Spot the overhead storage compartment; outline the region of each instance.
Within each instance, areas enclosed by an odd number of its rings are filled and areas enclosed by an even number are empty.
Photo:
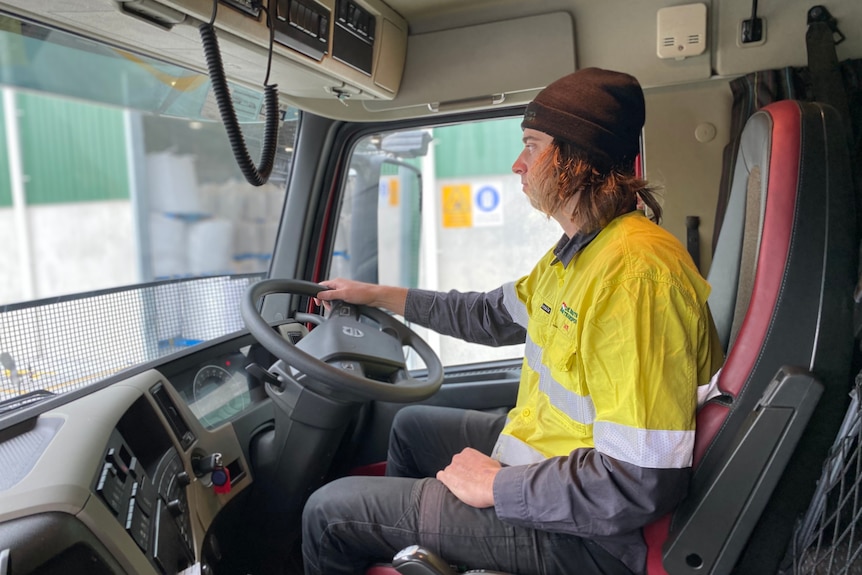
[[[410,36],[407,41],[407,62],[397,101],[365,101],[364,106],[371,111],[381,111],[418,106],[429,106],[433,109],[469,108],[473,100],[476,104],[505,103],[508,95],[540,89],[555,79],[576,70],[575,43],[572,18],[566,11],[545,14]],[[433,78],[446,78],[441,82]]]
[[[278,84],[279,93],[306,98],[327,98],[373,100],[391,100],[398,92],[404,68],[407,38],[407,23],[383,2],[371,0],[272,0],[273,24],[273,54],[269,82]],[[120,45],[132,45],[146,51],[149,44],[157,48],[155,56],[185,62],[198,62],[205,69],[203,53],[194,55],[187,44],[180,50],[174,50],[175,39],[157,40],[160,35],[171,35],[193,40],[199,25],[211,20],[213,3],[209,0],[114,0],[122,13],[156,26],[146,32],[155,39],[141,44],[134,41],[134,26],[127,21],[115,30],[105,32],[116,37]],[[270,35],[265,13],[247,0],[221,0],[214,23],[226,72],[230,79],[261,86],[266,74]]]
[[[270,3],[274,13],[274,39],[271,81],[278,84],[279,92],[290,95],[325,98],[328,94],[338,98],[387,100],[394,98],[400,85],[407,43],[407,22],[381,1],[370,0],[275,0]],[[266,69],[266,58],[270,43],[270,33],[264,12],[251,10],[249,0],[229,0],[220,3],[215,25],[228,74],[262,82]],[[212,0],[158,0],[165,6],[186,14],[196,24],[210,20],[212,12]],[[249,71],[249,50],[255,52],[254,65]],[[114,0],[122,6],[127,0]],[[313,74],[301,73],[305,68]]]

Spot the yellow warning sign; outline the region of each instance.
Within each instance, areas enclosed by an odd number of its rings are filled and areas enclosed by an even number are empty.
[[[472,190],[470,184],[460,184],[443,186],[442,191],[442,219],[444,228],[472,227]]]
[[[398,206],[400,202],[399,185],[399,180],[396,176],[388,179],[388,204],[393,207]]]

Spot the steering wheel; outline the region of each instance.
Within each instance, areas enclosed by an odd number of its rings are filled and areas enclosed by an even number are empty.
[[[265,321],[258,310],[257,303],[261,297],[272,294],[303,295],[313,297],[328,288],[312,282],[286,279],[269,279],[250,286],[241,302],[241,314],[249,331],[261,344],[278,358],[315,382],[359,398],[401,403],[418,401],[428,398],[438,390],[443,380],[443,369],[440,359],[427,343],[411,329],[384,311],[368,306],[334,302],[329,317],[295,345],[282,337]],[[427,376],[420,380],[411,376],[406,366],[404,346],[415,350],[427,367]],[[301,384],[308,385],[304,378]]]

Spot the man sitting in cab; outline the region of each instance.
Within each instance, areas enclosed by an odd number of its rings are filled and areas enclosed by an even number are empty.
[[[524,148],[512,167],[533,207],[559,223],[564,234],[526,276],[487,293],[435,292],[333,279],[317,297],[386,308],[419,325],[473,342],[495,345],[526,343],[516,406],[506,415],[428,406],[410,406],[397,413],[390,438],[386,477],[344,477],[321,488],[308,500],[303,517],[303,552],[306,575],[359,573],[410,545],[421,544],[455,565],[527,574],[627,574],[645,572],[646,550],[641,527],[671,511],[686,494],[692,465],[696,409],[723,357],[707,303],[709,287],[678,240],[658,225],[662,213],[653,190],[633,171],[645,117],[644,93],[634,77],[621,73],[588,67],[549,84],[527,107],[522,123]]]

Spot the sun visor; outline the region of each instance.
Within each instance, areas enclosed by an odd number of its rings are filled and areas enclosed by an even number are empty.
[[[429,107],[433,110],[466,109],[497,104],[519,103],[518,93],[531,95],[557,78],[576,70],[576,60],[573,21],[566,11],[545,14],[454,29],[408,36],[406,64],[399,93],[393,100],[369,100],[362,102],[368,111],[384,111],[418,106]]]

